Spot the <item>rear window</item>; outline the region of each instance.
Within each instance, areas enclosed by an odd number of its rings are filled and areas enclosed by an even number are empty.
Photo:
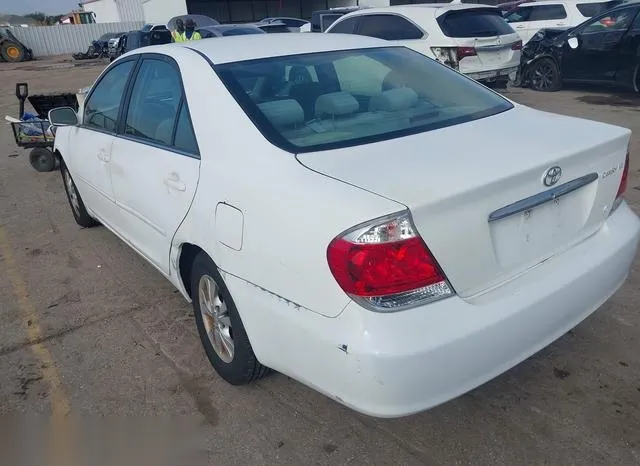
[[[489,37],[516,33],[500,14],[500,10],[486,10],[471,10],[451,11],[439,17],[438,22],[443,33],[449,37],[465,38],[472,37]]]
[[[495,93],[445,66],[403,46],[367,49],[317,53],[246,61],[215,66],[216,71],[238,103],[265,137],[274,144],[292,153],[317,151],[364,144],[452,126],[494,115],[513,108],[509,102]]]

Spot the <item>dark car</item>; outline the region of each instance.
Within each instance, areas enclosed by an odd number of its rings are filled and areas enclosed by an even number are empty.
[[[312,13],[311,22],[311,32],[323,32],[334,22],[339,18],[353,11],[360,9],[361,7],[342,7],[326,10],[317,10]]]
[[[209,38],[230,36],[252,34],[263,34],[267,33],[260,28],[252,24],[226,24],[224,25],[218,25],[202,27],[198,29],[198,31],[203,39]]]
[[[170,31],[166,29],[161,29],[159,30],[146,31],[140,30],[131,31],[121,36],[115,46],[115,47],[109,50],[110,61],[112,61],[119,56],[132,50],[142,47],[154,45],[168,44],[172,42],[172,36]]]
[[[523,49],[519,78],[523,84],[539,91],[558,91],[564,82],[594,83],[621,86],[640,92],[640,3],[628,2],[591,18],[574,28],[564,29],[547,28],[539,30]]]
[[[302,26],[308,23],[308,21],[301,19],[297,18],[283,17],[271,17],[262,19],[257,25],[260,27],[261,24],[272,24],[277,23],[282,24],[287,27],[290,32],[299,32]],[[270,30],[265,32],[271,32]]]

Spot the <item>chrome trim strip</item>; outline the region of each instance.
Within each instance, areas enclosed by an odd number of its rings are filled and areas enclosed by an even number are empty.
[[[566,195],[583,187],[593,182],[599,178],[598,173],[591,173],[543,192],[521,200],[492,212],[489,216],[488,221],[491,222],[503,219],[508,217],[531,209],[548,202]]]

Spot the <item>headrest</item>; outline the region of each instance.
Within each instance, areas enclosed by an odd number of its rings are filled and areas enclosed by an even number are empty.
[[[335,93],[324,94],[317,98],[315,105],[315,113],[317,117],[322,117],[327,115],[332,116],[341,116],[351,114],[357,112],[360,106],[358,101],[350,94],[346,92],[333,92]]]
[[[258,107],[271,123],[276,126],[285,126],[303,123],[305,119],[304,111],[300,104],[296,100],[290,99],[280,100],[267,102],[258,104]]]
[[[392,89],[384,92],[379,95],[373,97],[370,102],[369,111],[395,111],[404,110],[415,106],[418,102],[418,95],[413,89],[406,87]]]

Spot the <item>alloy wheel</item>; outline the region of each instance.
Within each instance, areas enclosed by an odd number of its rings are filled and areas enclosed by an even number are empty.
[[[220,293],[220,289],[214,279],[208,275],[204,275],[200,278],[198,290],[200,312],[207,335],[214,350],[220,359],[226,363],[232,363],[234,355],[234,347],[232,327],[228,309]]]
[[[80,208],[79,197],[74,183],[66,167],[63,172],[64,179],[71,206],[73,210],[76,215],[80,215]]]

